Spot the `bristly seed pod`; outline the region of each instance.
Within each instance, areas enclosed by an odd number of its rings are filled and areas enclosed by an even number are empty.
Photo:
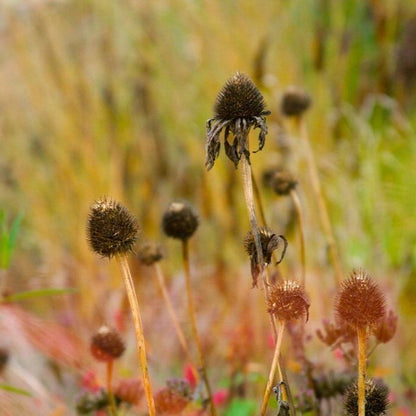
[[[298,87],[293,86],[289,86],[285,91],[282,98],[281,105],[281,112],[286,116],[300,116],[310,107],[311,103],[311,99],[308,93],[307,93],[302,89]]]
[[[271,113],[265,109],[264,99],[259,90],[248,76],[237,72],[238,73],[229,79],[219,93],[217,97],[214,109],[214,118],[207,120],[207,154],[206,165],[208,170],[210,170],[219,154],[220,148],[220,134],[224,130],[224,141],[225,151],[230,160],[232,160],[237,168],[240,158],[244,154],[249,161],[250,153],[248,143],[248,134],[252,126],[260,129],[259,138],[259,151],[263,148],[267,131],[267,127],[265,117]],[[228,137],[231,132],[234,139],[231,145],[228,141]]]
[[[340,291],[338,294],[335,307],[338,317],[351,325],[357,327],[362,327],[374,325],[385,316],[385,301],[382,293],[378,286],[364,270],[360,269],[353,272],[349,279],[342,282]]]
[[[164,256],[163,251],[161,244],[156,243],[147,241],[140,245],[137,251],[137,257],[140,262],[148,266],[150,266],[162,260]]]
[[[381,380],[367,379],[365,385],[365,416],[378,416],[385,415],[389,404],[388,397],[388,388]],[[346,391],[344,399],[344,408],[348,416],[358,416],[358,390],[357,383],[355,383]]]
[[[106,326],[101,326],[97,333],[92,336],[90,347],[91,353],[96,360],[106,362],[119,358],[122,355],[125,349],[125,345],[117,331]]]
[[[302,285],[295,281],[291,280],[288,280],[271,286],[267,302],[268,302],[268,312],[275,315],[279,320],[287,322],[290,321],[305,317],[307,322],[309,315],[309,309],[310,305],[308,297]]]
[[[184,202],[172,202],[164,214],[162,220],[162,228],[166,235],[172,238],[183,240],[183,241],[189,239],[195,232],[199,224],[198,217],[191,206]]]
[[[182,412],[185,408],[189,402],[188,398],[183,396],[177,392],[167,387],[158,391],[154,397],[156,410],[158,414],[177,414]]]
[[[123,255],[131,251],[137,238],[139,227],[136,218],[122,205],[118,202],[108,197],[97,200],[91,207],[88,220],[88,239],[92,248],[96,253],[109,258],[118,254]]]

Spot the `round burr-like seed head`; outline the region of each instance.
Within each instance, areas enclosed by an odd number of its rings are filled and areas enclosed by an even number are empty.
[[[286,89],[283,95],[281,103],[281,109],[282,113],[286,116],[300,116],[310,107],[311,103],[311,99],[308,93],[307,93],[299,87],[291,86]]]
[[[122,355],[125,349],[125,345],[117,331],[106,326],[102,326],[92,337],[90,347],[91,353],[96,360],[106,362],[119,358]]]
[[[162,247],[160,244],[152,242],[145,242],[140,245],[137,251],[137,257],[140,262],[148,266],[150,266],[162,260],[164,256]]]
[[[195,232],[199,224],[198,217],[190,205],[184,202],[172,202],[164,214],[162,220],[162,228],[166,235],[172,238],[183,240],[189,239]]]

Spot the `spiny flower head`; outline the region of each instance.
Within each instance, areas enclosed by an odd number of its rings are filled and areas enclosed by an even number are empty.
[[[183,240],[189,239],[195,232],[199,224],[198,216],[190,205],[184,202],[172,202],[164,214],[162,220],[162,228],[166,235],[172,238]]]
[[[140,262],[148,266],[150,266],[158,262],[163,259],[164,255],[163,254],[163,250],[161,245],[157,243],[147,241],[141,244],[137,250],[137,257]]]
[[[365,416],[378,416],[385,415],[389,404],[388,397],[388,387],[380,380],[368,379],[365,383]],[[356,382],[346,391],[344,399],[344,408],[348,416],[358,416],[358,387]]]
[[[305,317],[307,322],[309,315],[309,309],[310,305],[308,297],[302,285],[295,281],[291,280],[287,280],[271,286],[268,298],[268,312],[275,315],[279,320],[288,322],[294,320]]]
[[[107,326],[103,326],[92,336],[90,347],[91,353],[96,360],[107,362],[119,358],[123,353],[125,349],[125,346],[118,332],[114,329],[110,328]]]
[[[308,93],[307,93],[302,89],[298,87],[294,86],[289,86],[285,91],[282,98],[281,105],[281,109],[282,113],[286,116],[300,116],[310,107],[311,103],[311,99]]]
[[[132,405],[137,405],[141,400],[144,395],[144,389],[143,384],[141,380],[137,378],[129,378],[125,379],[120,379],[114,389],[114,393],[117,398],[123,401]]]
[[[88,231],[88,239],[92,248],[96,253],[109,258],[117,254],[123,255],[131,251],[137,238],[139,227],[136,219],[123,205],[107,196],[96,201],[90,208],[87,231]]]
[[[178,414],[182,412],[189,403],[189,398],[184,396],[176,391],[171,389],[170,387],[166,387],[156,392],[154,399],[156,410],[158,414]]]
[[[254,83],[247,75],[237,72],[234,76],[229,79],[218,94],[214,108],[214,118],[207,120],[207,155],[206,164],[208,171],[212,168],[220,150],[220,134],[224,130],[224,141],[225,151],[227,155],[237,168],[240,159],[243,154],[249,159],[250,153],[248,143],[248,134],[251,128],[260,128],[259,139],[259,151],[263,148],[267,131],[265,116],[271,113],[265,109],[264,98]],[[233,137],[233,141],[230,145],[228,139],[230,132]]]
[[[338,294],[335,307],[339,319],[345,321],[349,324],[356,327],[362,327],[375,324],[385,316],[385,302],[383,294],[376,283],[373,280],[364,270],[360,269],[353,272],[348,280],[344,280],[341,284],[341,288]]]

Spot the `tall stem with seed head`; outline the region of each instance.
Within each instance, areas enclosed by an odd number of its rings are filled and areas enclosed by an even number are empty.
[[[110,406],[110,410],[111,416],[116,416],[117,414],[115,400],[112,387],[112,383],[113,365],[114,361],[110,359],[107,363],[107,388]]]
[[[293,188],[290,192],[297,214],[299,223],[300,243],[300,250],[302,270],[301,277],[301,281],[303,285],[305,285],[306,275],[306,263],[305,246],[304,231],[303,218],[300,200],[298,194]]]

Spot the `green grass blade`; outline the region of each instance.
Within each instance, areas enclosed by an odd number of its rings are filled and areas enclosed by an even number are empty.
[[[4,383],[0,383],[0,389],[13,393],[14,393],[30,397],[33,396],[29,392],[23,389],[12,386]]]
[[[77,288],[47,288],[45,289],[41,289],[22,292],[8,296],[6,301],[17,301],[29,299],[38,297],[47,296],[61,295],[73,293],[77,292]]]

